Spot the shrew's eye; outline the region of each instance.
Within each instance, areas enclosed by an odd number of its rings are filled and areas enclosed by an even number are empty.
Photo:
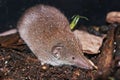
[[[75,58],[76,57],[72,57],[73,61]]]

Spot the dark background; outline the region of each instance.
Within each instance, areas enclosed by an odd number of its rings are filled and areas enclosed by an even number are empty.
[[[12,28],[15,28],[16,26],[16,24],[20,16],[21,16],[25,9],[29,8],[31,6],[38,4],[45,4],[54,6],[61,10],[65,15],[70,21],[70,19],[73,15],[78,14],[82,16],[87,16],[85,17],[89,18],[89,21],[87,21],[83,19],[81,19],[79,23],[81,24],[88,25],[88,26],[91,25],[102,25],[106,24],[105,19],[106,14],[111,11],[120,11],[120,0],[0,0],[0,32],[2,32]]]

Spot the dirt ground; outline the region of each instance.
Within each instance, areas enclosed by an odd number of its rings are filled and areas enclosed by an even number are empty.
[[[86,57],[88,57],[97,65],[98,69],[96,70],[86,70],[73,66],[66,65],[60,66],[52,66],[47,64],[43,65],[42,66],[40,62],[30,50],[24,42],[20,39],[19,34],[15,34],[3,37],[0,37],[0,80],[120,80],[120,58],[120,37],[120,26],[116,27],[116,25],[109,25],[110,29],[107,31],[107,35],[106,40],[105,38],[102,48],[101,46],[101,51],[99,54],[93,55],[86,55]]]

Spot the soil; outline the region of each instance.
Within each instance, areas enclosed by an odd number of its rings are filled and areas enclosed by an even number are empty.
[[[81,76],[83,80],[87,78],[86,72],[88,71],[84,72],[80,69],[76,67],[72,66],[66,66],[68,65],[60,66],[57,67],[56,65],[55,67],[50,65],[44,64],[46,65],[41,65],[40,62],[29,49],[26,45],[22,44],[22,45],[15,47],[9,47],[9,49],[6,45],[6,47],[1,47],[0,50],[0,79],[7,80],[66,80],[71,79],[75,80],[80,79]]]

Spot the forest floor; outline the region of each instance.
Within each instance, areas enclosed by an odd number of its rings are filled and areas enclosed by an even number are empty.
[[[7,36],[1,37],[0,38],[0,80],[120,80],[120,46],[120,26],[117,27],[113,25],[109,25],[110,29],[107,32],[107,36],[103,43],[102,48],[101,46],[101,51],[99,54],[91,55],[85,55],[87,56],[85,57],[90,56],[90,58],[95,64],[98,68],[97,70],[87,70],[83,69],[73,66],[66,65],[60,66],[52,66],[47,64],[43,65],[42,66],[40,62],[36,57],[30,50],[26,44],[20,39],[19,34],[15,34]]]

